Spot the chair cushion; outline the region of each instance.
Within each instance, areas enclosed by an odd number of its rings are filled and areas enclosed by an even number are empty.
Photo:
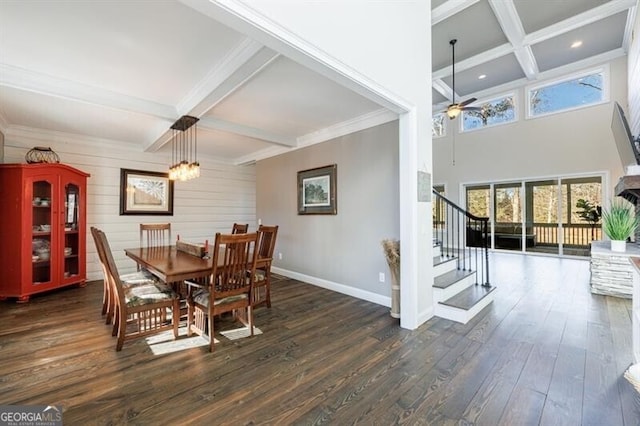
[[[174,299],[178,297],[171,287],[163,283],[156,281],[124,286],[125,302],[130,307],[154,303],[162,301],[166,301]]]
[[[123,286],[127,286],[145,284],[150,284],[158,281],[158,278],[153,275],[149,272],[145,270],[141,271],[122,275],[120,277]]]
[[[204,307],[209,308],[209,293],[206,289],[202,289],[194,292],[193,297],[194,302]],[[246,293],[243,294],[231,296],[224,298],[215,300],[214,304],[215,306],[223,304],[230,303],[240,300],[245,299],[248,297]]]

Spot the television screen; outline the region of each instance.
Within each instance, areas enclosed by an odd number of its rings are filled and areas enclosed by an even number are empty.
[[[622,107],[616,102],[614,102],[611,127],[614,138],[621,161],[624,168],[631,165],[636,165],[640,164],[640,149],[634,141]]]

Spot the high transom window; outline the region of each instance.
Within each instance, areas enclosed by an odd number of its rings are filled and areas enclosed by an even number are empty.
[[[445,120],[445,113],[439,113],[432,116],[432,137],[435,138],[442,137],[446,135]]]
[[[516,121],[515,96],[512,94],[506,96],[487,101],[479,105],[475,104],[473,106],[479,107],[479,110],[467,110],[462,112],[462,131],[468,131],[511,122]]]
[[[539,86],[532,87],[527,90],[528,108],[528,117],[535,117],[584,107],[605,102],[608,96],[606,73],[605,69],[602,68],[577,75],[562,80]]]

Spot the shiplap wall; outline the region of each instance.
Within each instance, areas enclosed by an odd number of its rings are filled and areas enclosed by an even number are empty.
[[[87,188],[87,224],[104,230],[108,238],[120,273],[133,272],[136,268],[134,262],[125,256],[123,248],[139,246],[139,223],[171,222],[173,238],[179,234],[182,240],[198,242],[213,241],[216,232],[229,232],[234,222],[249,223],[251,229],[256,229],[255,209],[255,166],[236,166],[199,158],[202,169],[200,178],[186,182],[175,182],[174,216],[119,216],[120,168],[166,172],[170,160],[161,155],[132,150],[122,146],[102,146],[96,143],[83,143],[79,141],[57,141],[57,135],[44,142],[42,134],[36,137],[14,136],[8,135],[5,139],[5,163],[24,163],[24,155],[32,146],[49,146],[61,157],[61,162],[91,174]],[[95,246],[89,232],[87,232],[87,280],[102,279]]]

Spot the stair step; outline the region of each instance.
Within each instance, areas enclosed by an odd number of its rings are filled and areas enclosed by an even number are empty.
[[[456,269],[435,277],[433,287],[441,289],[445,289],[454,284],[475,273],[475,271],[471,271],[467,270],[465,271]]]
[[[443,305],[468,311],[489,294],[495,290],[495,287],[486,287],[479,285],[472,285],[454,296],[446,300],[447,301],[437,302]]]
[[[457,268],[457,259],[452,257],[434,256],[433,260],[433,264],[434,268],[433,270],[434,276],[442,275]]]
[[[484,287],[480,285],[472,285],[443,302],[436,303],[434,314],[439,317],[465,324],[474,317],[494,300],[494,292],[497,287]]]
[[[455,261],[457,259],[453,257],[449,257],[441,256],[438,255],[433,257],[433,265],[434,267],[444,263],[451,262]]]

